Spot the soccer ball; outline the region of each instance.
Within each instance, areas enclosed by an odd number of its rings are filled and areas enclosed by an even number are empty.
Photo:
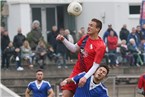
[[[71,2],[68,6],[67,9],[68,14],[76,16],[79,16],[82,12],[82,7],[80,3],[76,1]]]

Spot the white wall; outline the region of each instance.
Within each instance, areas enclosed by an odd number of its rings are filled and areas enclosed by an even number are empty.
[[[131,31],[131,28],[135,26],[136,27],[139,23],[139,16],[138,16],[131,18],[129,15],[129,4],[141,4],[140,0],[139,0],[135,2],[128,2],[130,1],[126,2],[125,1],[121,2],[113,2],[118,0],[115,0],[111,2],[105,2],[98,0],[100,2],[94,2],[96,1],[91,2],[87,1],[89,2],[83,2],[83,11],[81,15],[77,17],[76,18],[77,29],[78,29],[83,26],[87,29],[88,24],[92,18],[95,18],[93,17],[100,19],[103,23],[103,27],[101,31],[100,36],[101,36],[101,38],[104,33],[104,31],[106,31],[108,24],[112,24],[113,27],[116,32],[118,32],[118,36],[119,34],[119,32],[123,24],[127,24],[129,30]],[[104,23],[103,20],[102,15],[103,16],[105,16]]]
[[[17,33],[18,26],[19,27],[23,28],[22,29],[22,33],[25,35],[30,31],[31,25],[31,12],[29,4],[22,4],[16,3],[18,4],[13,4],[9,5],[9,12],[8,23],[8,27],[9,35],[12,42],[14,37]]]
[[[8,23],[8,28],[10,39],[12,42],[13,40],[14,35],[18,34],[17,33],[17,28],[21,25],[20,20],[20,5],[16,4],[12,5],[9,5],[9,10]]]

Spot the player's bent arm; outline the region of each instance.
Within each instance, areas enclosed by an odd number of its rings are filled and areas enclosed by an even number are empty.
[[[30,97],[30,92],[32,91],[27,88],[25,92],[25,97]]]
[[[91,68],[91,69],[83,76],[87,79],[92,75],[94,74],[96,70],[99,66],[99,64],[98,64],[95,62],[94,62],[92,67]]]
[[[74,44],[70,42],[66,39],[64,37],[64,40],[62,41],[67,48],[72,52],[74,53],[78,51],[80,48],[77,44]]]
[[[48,97],[54,97],[54,95],[55,95],[53,90],[51,89],[49,89],[48,92],[49,96],[48,94]]]

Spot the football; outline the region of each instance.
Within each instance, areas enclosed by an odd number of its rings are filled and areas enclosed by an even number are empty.
[[[79,2],[75,1],[74,1],[70,3],[67,8],[67,11],[69,15],[78,16],[82,13],[82,6]]]

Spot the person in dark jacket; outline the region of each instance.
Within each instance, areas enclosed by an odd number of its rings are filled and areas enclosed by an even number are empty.
[[[7,47],[10,41],[9,34],[8,36],[8,32],[9,31],[5,30],[2,35],[1,38],[1,44],[2,58],[2,63],[1,68],[4,68],[4,66],[6,63],[6,55],[4,51]]]
[[[58,57],[57,61],[56,62],[57,66],[58,64],[58,68],[62,68],[61,67],[63,64],[65,68],[69,68],[66,66],[66,55],[67,49],[65,45],[60,41],[57,41],[57,44],[56,53]],[[65,31],[62,27],[59,31],[59,33],[65,37]]]
[[[121,40],[126,40],[127,41],[128,36],[130,32],[129,31],[127,28],[127,25],[125,23],[121,29],[120,34],[120,36],[119,36]]]
[[[145,24],[143,24],[141,30],[142,36],[143,34],[143,38],[145,41]]]
[[[52,26],[52,31],[47,34],[47,41],[53,48],[55,54],[56,52],[57,43],[56,38],[58,34],[58,30],[57,26]]]
[[[15,34],[13,41],[13,44],[15,48],[19,48],[23,45],[23,41],[24,42],[26,38],[25,37],[22,33],[22,32],[21,28],[18,28],[18,32],[16,36]]]
[[[15,47],[13,46],[13,42],[10,42],[7,47],[4,51],[4,52],[6,56],[6,67],[8,70],[10,62],[10,58],[15,54]]]
[[[20,68],[22,68],[21,65],[21,49],[20,49],[26,39],[24,35],[23,36],[21,28],[18,28],[17,33],[18,31],[18,34],[14,36],[13,43],[16,50],[15,55],[15,60],[16,58],[20,60],[16,60],[16,64],[18,71],[20,66]]]

